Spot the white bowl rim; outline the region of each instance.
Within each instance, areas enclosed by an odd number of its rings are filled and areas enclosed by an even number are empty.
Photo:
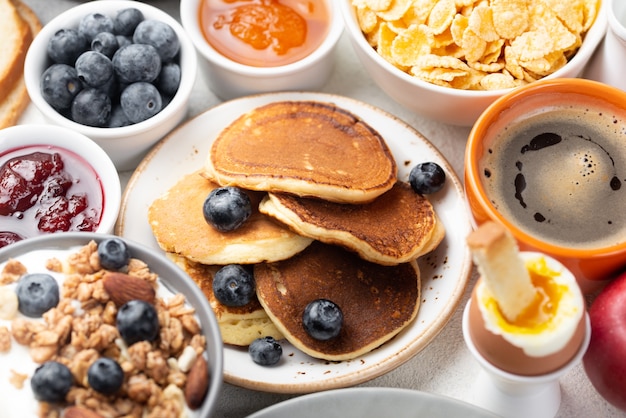
[[[121,206],[122,193],[119,175],[110,157],[98,144],[83,134],[58,125],[38,124],[29,124],[27,125],[16,125],[0,130],[0,154],[12,149],[37,145],[51,145],[77,154],[89,164],[99,177],[103,192],[104,199],[100,222],[95,232],[102,233],[108,233],[114,230]],[[77,147],[68,146],[68,142],[76,143]]]
[[[398,69],[378,54],[367,42],[355,18],[353,7],[350,0],[339,0],[339,6],[344,20],[344,24],[347,32],[352,32],[351,41],[357,44],[364,53],[379,66],[408,83],[432,92],[452,97],[475,98],[495,98],[515,88],[492,90],[467,90],[450,88],[433,84],[412,76]],[[607,29],[607,19],[605,11],[607,0],[600,0],[600,7],[597,13],[596,19],[585,35],[582,45],[572,59],[564,67],[541,79],[550,79],[563,77],[564,72],[568,71],[572,63],[576,64],[580,61],[588,61],[598,45],[603,39]],[[581,67],[581,73],[584,67],[584,63]]]
[[[108,0],[83,3],[73,7],[57,16],[45,25],[33,40],[27,52],[24,66],[25,82],[30,98],[37,108],[49,119],[62,126],[79,131],[90,137],[111,140],[124,140],[133,135],[137,135],[151,130],[173,117],[180,107],[185,106],[195,83],[197,71],[197,58],[196,51],[186,32],[178,21],[162,10],[149,4],[133,0]],[[144,121],[123,127],[103,128],[84,125],[73,121],[60,114],[45,101],[39,92],[40,88],[40,73],[36,71],[33,62],[37,60],[33,54],[45,51],[48,40],[56,30],[62,27],[67,27],[78,21],[82,15],[96,11],[110,14],[118,10],[133,7],[138,9],[149,16],[154,16],[168,24],[173,28],[179,39],[181,46],[181,82],[178,90],[168,105],[161,111],[152,117]],[[69,13],[75,18],[67,18]]]
[[[197,50],[203,57],[215,65],[238,74],[251,77],[264,78],[285,76],[315,65],[320,59],[330,53],[339,40],[344,28],[343,20],[337,6],[336,0],[327,0],[326,3],[329,9],[331,24],[327,35],[318,48],[305,57],[295,62],[279,66],[265,67],[259,67],[242,64],[227,58],[213,48],[205,39],[199,27],[198,14],[198,7],[201,0],[180,0],[180,13],[181,21]]]

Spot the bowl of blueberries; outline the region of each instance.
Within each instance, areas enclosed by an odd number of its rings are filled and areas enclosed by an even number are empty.
[[[105,2],[87,2],[66,11],[47,23],[33,41],[27,53],[24,72],[26,85],[31,100],[48,121],[77,131],[92,139],[106,151],[120,171],[134,169],[150,148],[183,120],[187,114],[188,102],[196,77],[197,59],[194,47],[181,25],[172,17],[156,7],[137,1],[112,0]]]

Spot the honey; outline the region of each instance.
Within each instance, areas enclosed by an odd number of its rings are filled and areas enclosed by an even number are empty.
[[[286,65],[297,61],[309,55],[322,43],[328,32],[330,24],[330,14],[327,3],[322,0],[203,0],[200,5],[199,16],[200,26],[205,38],[214,49],[226,57],[241,64],[259,67],[270,67]]]

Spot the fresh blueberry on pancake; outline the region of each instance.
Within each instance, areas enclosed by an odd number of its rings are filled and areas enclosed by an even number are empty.
[[[215,274],[213,280],[213,291],[218,301],[227,306],[244,306],[250,303],[255,296],[255,287],[254,278],[251,272],[246,267],[236,264],[229,264],[219,269]]]
[[[250,217],[252,210],[250,199],[242,189],[234,187],[222,187],[211,190],[203,205],[203,213],[206,220],[213,226],[220,231],[224,232],[231,231],[238,228]]]

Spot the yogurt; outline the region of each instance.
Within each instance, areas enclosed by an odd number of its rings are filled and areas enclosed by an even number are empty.
[[[32,358],[28,347],[21,345],[11,337],[11,348],[8,352],[0,353],[0,403],[0,410],[3,418],[19,418],[38,417],[40,409],[39,403],[35,398],[30,386],[30,379],[38,365]],[[82,246],[78,246],[65,250],[59,250],[49,249],[32,251],[14,258],[26,267],[29,273],[48,273],[56,279],[61,287],[67,278],[67,274],[47,270],[46,265],[48,260],[55,258],[65,263],[69,255],[78,251]],[[157,298],[167,302],[176,295],[157,277]],[[195,360],[195,350],[191,355],[189,350],[184,350],[180,357],[186,364],[184,368],[188,369],[190,361]],[[11,381],[14,374],[26,376],[21,388],[17,387]],[[185,406],[182,416],[191,418],[199,415]],[[11,330],[12,319],[0,319],[0,327],[6,327]],[[28,318],[17,312],[15,318],[22,317],[30,321],[39,321],[43,323],[43,319]],[[184,406],[184,400],[182,391],[169,391],[179,397]],[[122,348],[122,356],[124,356],[126,348],[120,338],[116,343]],[[0,287],[15,289],[17,283],[10,283]],[[167,363],[174,362],[171,366],[177,367],[180,362],[170,358]],[[0,264],[0,272],[4,269],[8,262]],[[72,304],[79,306],[79,301],[73,301]],[[61,298],[63,298],[63,290],[61,290]],[[76,310],[80,314],[80,307]],[[189,358],[190,354],[193,358]]]

